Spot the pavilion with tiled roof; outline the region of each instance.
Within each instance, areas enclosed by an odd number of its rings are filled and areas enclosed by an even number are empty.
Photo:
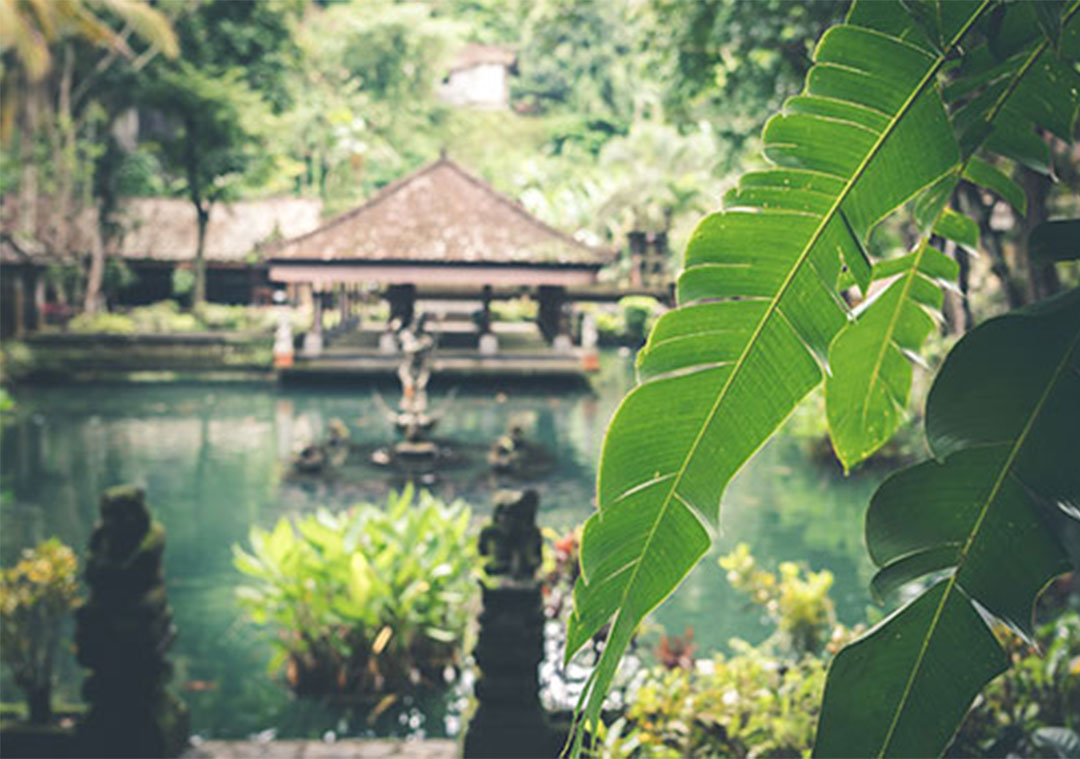
[[[444,156],[438,160],[382,188],[366,202],[307,233],[264,248],[271,281],[310,286],[319,292],[360,283],[386,286],[393,314],[410,318],[417,288],[459,288],[473,290],[486,301],[493,287],[535,288],[540,301],[541,325],[545,332],[544,314],[556,319],[566,288],[593,285],[601,268],[613,260],[614,253],[589,246],[532,216],[524,207]]]
[[[388,284],[518,284],[572,286],[593,284],[599,269],[612,260],[612,253],[591,247],[533,217],[521,205],[444,157],[381,189],[370,200],[307,233],[266,248],[264,254],[271,267],[271,278],[277,281],[318,283],[373,282]]]

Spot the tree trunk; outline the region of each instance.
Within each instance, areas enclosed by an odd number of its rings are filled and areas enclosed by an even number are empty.
[[[205,241],[209,218],[209,208],[199,205],[197,209],[197,222],[198,226],[194,273],[195,279],[192,306],[198,306],[206,302],[206,274],[205,251]]]
[[[52,722],[51,695],[51,683],[47,682],[30,688],[27,692],[27,701],[29,713],[29,721],[33,724],[47,724]]]
[[[93,314],[102,310],[102,287],[105,265],[105,255],[103,242],[97,239],[92,246],[90,260],[86,283],[86,288],[84,304],[84,311],[89,314]]]
[[[1047,220],[1048,216],[1047,203],[1052,184],[1050,179],[1025,167],[1021,167],[1018,178],[1027,195],[1027,214],[1021,221],[1019,230],[1020,236],[1018,246],[1028,273],[1029,301],[1038,301],[1056,294],[1061,287],[1054,264],[1035,261],[1031,258],[1028,243],[1029,236],[1035,227]]]
[[[64,61],[59,79],[56,106],[56,124],[58,129],[53,146],[53,159],[56,170],[56,191],[52,205],[53,217],[51,221],[51,246],[55,254],[65,256],[70,252],[71,232],[76,216],[73,200],[76,152],[74,131],[75,127],[71,104],[71,92],[74,63],[74,49],[69,42],[64,49]]]

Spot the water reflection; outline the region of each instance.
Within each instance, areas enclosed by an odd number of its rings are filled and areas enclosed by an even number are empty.
[[[194,729],[207,736],[246,736],[277,724],[283,735],[337,728],[336,716],[309,717],[313,705],[297,703],[266,675],[269,652],[261,633],[242,619],[232,594],[239,577],[232,567],[230,545],[246,540],[251,524],[270,525],[280,516],[324,505],[335,508],[363,500],[382,501],[394,481],[370,469],[346,466],[329,478],[289,478],[289,459],[300,444],[325,437],[331,418],[345,421],[354,441],[379,446],[395,436],[365,389],[295,390],[264,386],[74,386],[23,389],[16,393],[18,412],[0,439],[0,488],[3,494],[0,558],[9,565],[23,547],[55,534],[81,552],[85,549],[102,489],[127,481],[145,486],[155,515],[168,529],[167,586],[181,634],[175,647],[176,681],[192,709]],[[861,517],[876,477],[845,479],[808,462],[796,440],[780,437],[764,449],[728,489],[717,547],[655,617],[675,632],[690,624],[702,649],[724,646],[732,635],[757,641],[766,629],[725,583],[714,557],[745,539],[765,566],[794,559],[834,571],[839,615],[843,621],[857,621],[869,599],[864,589],[870,573],[861,539]],[[477,455],[478,465],[440,479],[432,489],[445,498],[464,497],[486,514],[494,480],[483,461],[488,445],[514,421],[526,421],[529,437],[556,455],[556,468],[539,484],[542,524],[564,530],[591,514],[597,455],[606,422],[632,381],[628,360],[608,355],[593,393],[545,394],[461,388],[440,425],[439,434]],[[82,676],[69,655],[60,664],[60,698],[74,699]],[[350,733],[377,729],[360,720],[345,726]],[[428,725],[431,734],[440,734],[446,725]],[[4,693],[15,693],[5,678]]]

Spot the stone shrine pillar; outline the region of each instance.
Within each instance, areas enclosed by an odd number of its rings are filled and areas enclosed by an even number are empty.
[[[188,742],[189,717],[185,705],[165,687],[173,672],[165,654],[177,635],[161,572],[166,533],[160,524],[151,520],[142,488],[124,486],[107,489],[101,501],[101,519],[91,534],[85,575],[90,589],[89,601],[77,611],[75,640],[78,662],[91,670],[81,690],[89,708],[76,733],[78,755],[92,757],[178,757]]]
[[[305,356],[314,357],[321,355],[324,346],[323,331],[323,293],[312,290],[312,323],[310,329],[305,333],[302,350]]]
[[[273,350],[273,359],[275,368],[287,368],[294,365],[294,341],[291,323],[291,309],[287,307],[281,307],[278,311],[278,323],[275,333],[275,338]]]
[[[475,692],[478,707],[470,722],[464,743],[464,756],[468,759],[488,757],[503,759],[556,757],[562,745],[559,734],[551,728],[539,700],[539,667],[544,655],[544,620],[540,584],[535,575],[541,561],[542,539],[535,521],[538,503],[536,490],[499,491],[495,494],[493,520],[480,532],[480,553],[489,558],[486,567],[491,583],[482,586],[483,608],[479,621],[479,634],[474,654],[478,670]]]

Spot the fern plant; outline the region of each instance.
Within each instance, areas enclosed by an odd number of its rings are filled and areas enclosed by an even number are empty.
[[[637,360],[639,382],[618,408],[605,437],[598,480],[598,510],[585,525],[574,611],[569,622],[567,658],[607,626],[606,645],[578,704],[584,724],[595,724],[619,659],[640,620],[674,590],[709,547],[722,492],[736,472],[824,377],[830,434],[845,466],[859,462],[887,441],[899,425],[910,392],[911,368],[906,355],[916,351],[933,327],[943,285],[956,277],[955,265],[934,243],[942,237],[973,248],[977,243],[976,225],[947,205],[959,181],[975,182],[1022,208],[1022,191],[986,156],[995,154],[1046,171],[1049,157],[1036,146],[1035,126],[1071,137],[1080,90],[1077,70],[1080,1],[1048,10],[986,0],[855,2],[844,23],[829,30],[819,42],[803,93],[790,99],[764,128],[764,154],[772,168],[745,174],[725,199],[724,210],[703,220],[689,242],[677,288],[678,307],[658,320]],[[912,253],[897,259],[873,261],[866,247],[872,228],[907,204],[922,234]],[[892,281],[858,313],[850,313],[840,291],[851,285],[867,293],[872,281]]]

